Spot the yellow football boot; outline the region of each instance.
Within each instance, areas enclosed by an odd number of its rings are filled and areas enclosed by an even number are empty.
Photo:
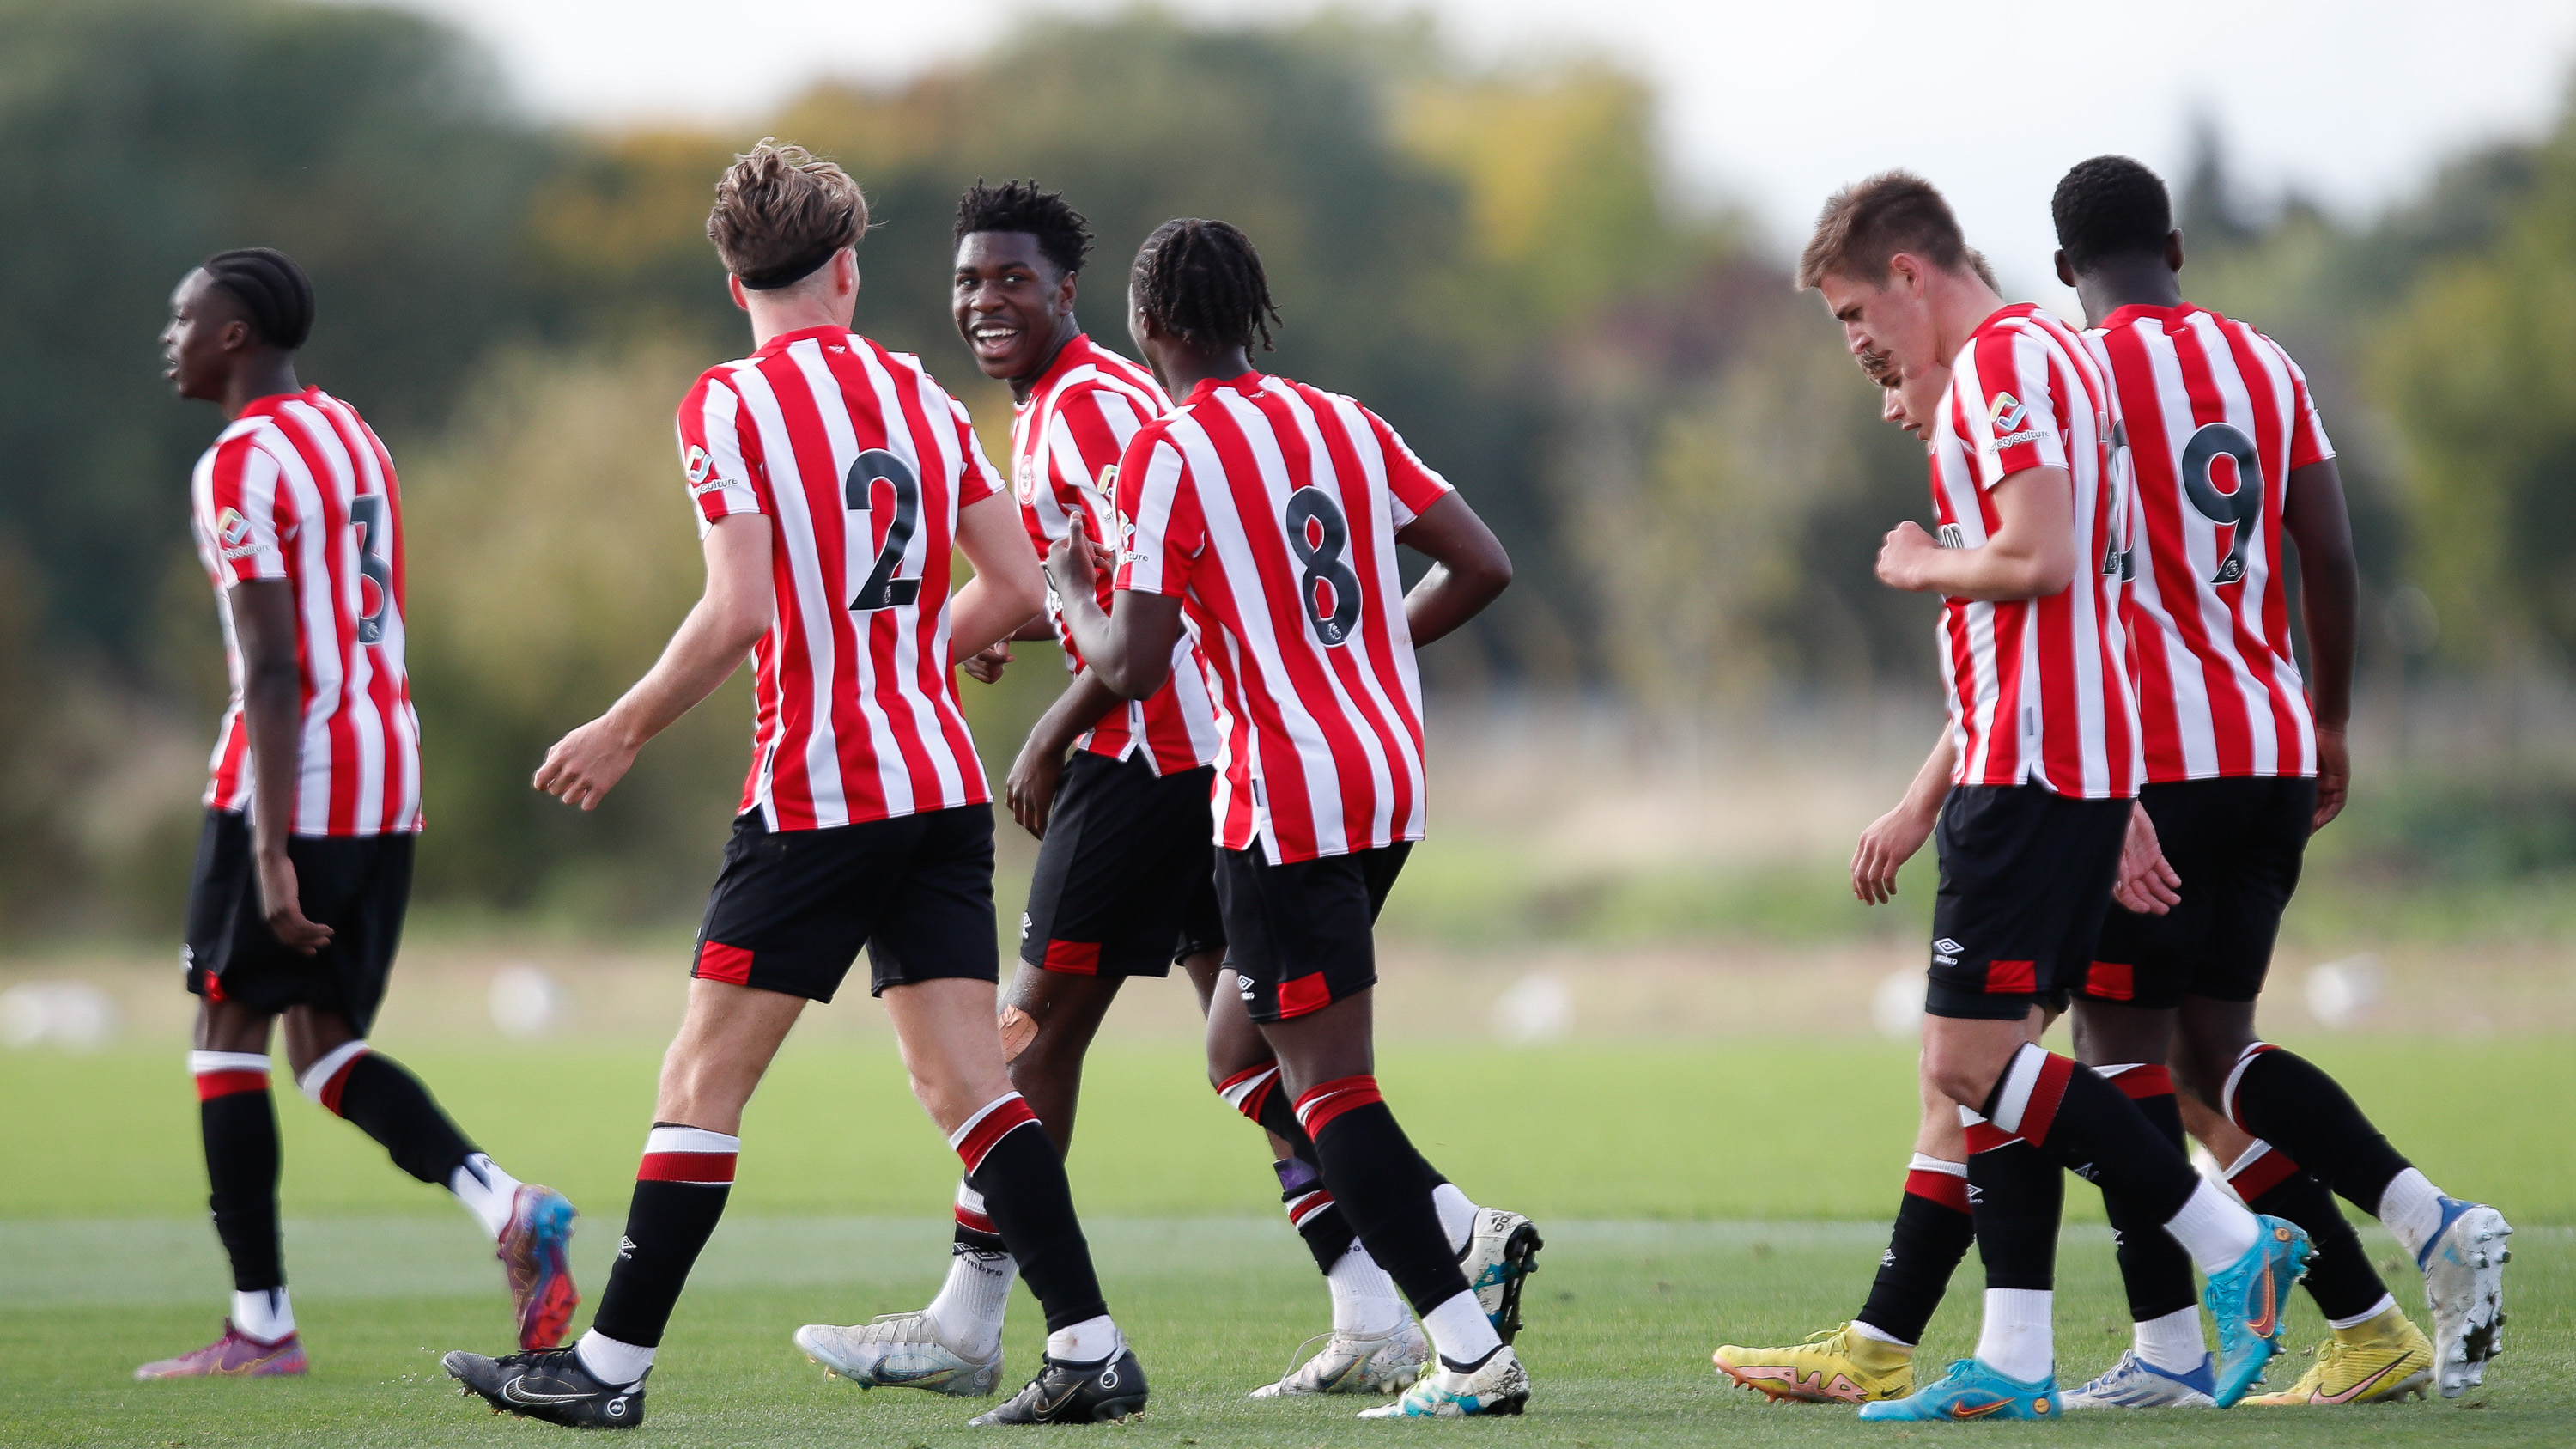
[[[2434,1355],[2430,1339],[2394,1306],[2378,1317],[2337,1333],[2316,1350],[2314,1362],[2292,1386],[2282,1392],[2249,1397],[2244,1404],[2265,1406],[2336,1406],[2397,1401],[2409,1396],[2422,1397],[2432,1377]]]
[[[1905,1397],[1913,1392],[1912,1349],[1860,1334],[1849,1322],[1837,1328],[1813,1335],[1797,1346],[1766,1348],[1720,1346],[1711,1357],[1717,1369],[1739,1385],[1760,1391],[1771,1399],[1858,1404]]]

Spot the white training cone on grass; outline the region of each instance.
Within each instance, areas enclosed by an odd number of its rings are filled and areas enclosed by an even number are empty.
[[[551,975],[534,966],[521,964],[505,967],[494,975],[489,992],[489,1007],[494,1026],[507,1036],[530,1040],[547,1034],[560,1022],[566,1005],[565,994]]]

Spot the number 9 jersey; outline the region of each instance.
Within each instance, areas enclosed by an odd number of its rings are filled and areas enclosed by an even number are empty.
[[[1350,399],[1278,377],[1250,373],[1201,383],[1177,408],[1137,432],[1118,465],[1119,589],[1178,597],[1218,686],[1222,744],[1214,802],[1215,840],[1227,850],[1246,850],[1258,839],[1275,866],[1421,839],[1426,825],[1421,692],[1397,568],[1395,535],[1451,490],[1383,421]]]
[[[826,828],[989,802],[989,791],[954,689],[949,657],[950,563],[958,511],[1003,490],[963,410],[918,363],[839,326],[782,333],[746,358],[707,370],[684,398],[677,419],[682,467],[704,531],[725,516],[756,512],[772,519],[773,624],[754,647],[757,732],[740,812],[758,812],[768,831]]]
[[[419,731],[405,672],[404,579],[398,482],[389,454],[355,409],[315,387],[252,401],[199,459],[192,478],[192,533],[218,599],[232,690],[211,762],[206,805],[222,811],[248,812],[256,792],[242,704],[244,676],[231,607],[232,587],[245,582],[283,581],[293,589],[301,680],[300,774],[290,835],[364,837],[420,830]]]

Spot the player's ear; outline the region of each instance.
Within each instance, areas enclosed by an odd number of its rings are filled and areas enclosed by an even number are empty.
[[[2077,284],[2075,272],[2063,248],[2054,251],[2053,262],[2055,273],[2061,284],[2069,288],[2074,288]]]
[[[1062,276],[1058,290],[1055,309],[1059,315],[1069,316],[1074,312],[1079,272],[1067,271]]]
[[[729,294],[733,303],[739,310],[749,311],[746,291],[737,275],[729,273],[727,280]]]
[[[2172,271],[2179,273],[2183,267],[2185,254],[2182,230],[2178,228],[2170,232],[2165,241],[2164,255],[2166,263]]]

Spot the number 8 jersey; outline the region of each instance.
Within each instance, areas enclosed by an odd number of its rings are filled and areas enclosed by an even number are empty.
[[[387,450],[353,408],[316,387],[252,401],[200,458],[192,478],[192,529],[200,558],[217,592],[232,691],[210,765],[207,806],[249,812],[256,790],[242,705],[244,673],[234,627],[231,589],[240,582],[283,581],[294,590],[302,711],[293,835],[358,837],[420,830],[419,731],[405,672],[404,581],[398,481]]]
[[[2333,456],[2300,370],[2277,344],[2243,323],[2188,305],[2122,307],[2084,337],[2118,398],[2135,486],[2127,615],[2148,782],[2246,776],[2310,776],[2316,773],[2314,726],[2292,647],[2278,565],[2288,472]]]
[[[825,326],[781,334],[745,358],[704,372],[677,410],[681,464],[704,531],[723,516],[756,512],[772,519],[773,624],[754,648],[756,711],[754,754],[740,810],[759,812],[770,831],[831,827],[988,802],[990,794],[956,695],[949,657],[950,562],[958,511],[1003,490],[963,410],[910,355],[894,353],[842,327]]]
[[[1121,538],[1116,588],[1178,597],[1218,686],[1222,741],[1214,803],[1216,843],[1239,851],[1259,841],[1274,865],[1337,855],[1422,838],[1426,823],[1421,692],[1397,568],[1395,535],[1451,489],[1414,455],[1387,424],[1352,400],[1282,378],[1249,372],[1232,379],[1203,381],[1176,409],[1138,431],[1121,457],[1117,493]]]

